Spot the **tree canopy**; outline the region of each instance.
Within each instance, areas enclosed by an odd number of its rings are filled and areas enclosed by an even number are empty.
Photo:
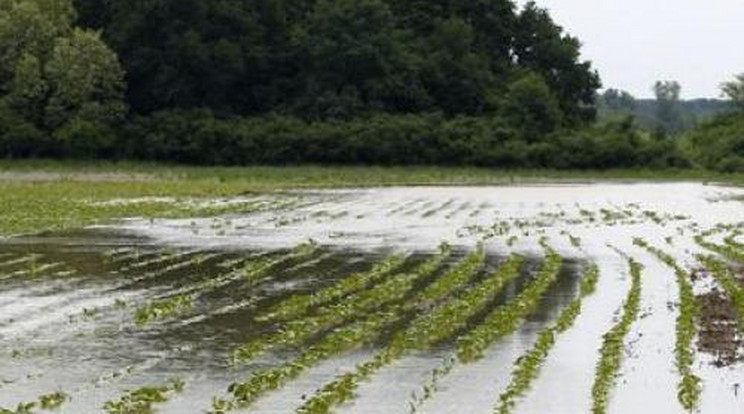
[[[125,116],[127,108],[123,100],[125,89],[123,79],[124,73],[115,54],[103,41],[97,32],[74,27],[75,11],[71,0],[9,0],[0,4],[0,140],[13,143],[8,153],[19,155],[30,152],[54,153],[54,142],[42,142],[44,137],[65,140],[95,130],[97,136],[104,136],[101,132]]]
[[[440,112],[449,116],[495,114],[508,105],[508,94],[525,79],[544,84],[561,112],[560,125],[573,125],[592,120],[594,94],[600,81],[589,63],[580,59],[580,41],[564,33],[545,11],[531,3],[519,11],[511,0],[438,1],[434,0],[75,0],[82,26],[102,30],[105,39],[119,55],[127,72],[129,102],[137,113],[146,114],[158,110],[208,108],[217,114],[247,116],[276,113],[310,119],[345,119],[376,113],[402,114]]]

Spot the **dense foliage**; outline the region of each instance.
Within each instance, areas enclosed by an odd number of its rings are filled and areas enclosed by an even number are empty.
[[[110,127],[123,119],[127,109],[124,100],[123,71],[115,55],[101,39],[98,33],[74,27],[75,11],[70,0],[8,0],[0,3],[0,154],[13,157],[32,155],[90,155],[92,149],[99,150],[106,149],[114,138]]]
[[[256,115],[274,112],[309,119],[346,119],[370,112],[405,113],[438,112],[470,115],[493,114],[508,102],[510,89],[537,88],[541,99],[543,89],[560,108],[566,123],[590,119],[594,93],[600,83],[588,63],[579,60],[579,41],[563,33],[546,12],[531,4],[519,12],[511,0],[484,0],[465,2],[408,0],[215,0],[206,2],[197,0],[76,0],[83,26],[102,29],[105,38],[118,53],[128,74],[130,103],[136,112],[146,114],[156,110],[208,108],[218,114]]]
[[[744,113],[738,112],[720,116],[704,124],[686,136],[687,150],[693,160],[706,168],[723,172],[744,172]]]
[[[465,2],[406,0],[11,0],[0,3],[0,157],[109,157],[227,165],[308,163],[408,165],[418,164],[569,168],[676,167],[688,165],[674,141],[638,130],[630,119],[619,117],[594,125],[596,92],[600,85],[596,72],[580,56],[580,41],[564,32],[544,10],[531,3],[519,9],[512,0],[481,0]],[[673,122],[674,93],[665,113]]]

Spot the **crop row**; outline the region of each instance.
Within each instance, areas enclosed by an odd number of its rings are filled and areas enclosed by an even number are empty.
[[[373,340],[379,335],[383,328],[396,320],[396,310],[394,306],[362,320],[335,330],[317,343],[304,350],[300,356],[293,360],[280,366],[258,371],[247,382],[231,384],[228,390],[232,395],[230,400],[215,399],[212,414],[221,414],[238,408],[243,409],[247,408],[254,403],[260,397],[270,391],[277,390],[309,368],[334,355],[349,351]]]
[[[692,366],[694,362],[693,342],[697,332],[696,321],[699,314],[699,304],[694,292],[689,273],[679,266],[673,257],[661,250],[650,245],[642,239],[635,239],[634,243],[640,247],[644,248],[675,271],[679,294],[679,313],[676,320],[676,331],[675,354],[676,363],[681,379],[678,385],[678,399],[680,403],[687,411],[692,412],[698,407],[702,390],[701,380],[693,372]]]
[[[547,248],[547,253],[542,267],[535,278],[528,287],[506,305],[491,312],[479,326],[457,340],[457,358],[463,362],[472,362],[481,358],[485,350],[496,340],[514,331],[523,321],[530,314],[535,310],[547,289],[555,282],[562,266],[563,260],[561,256],[551,249]]]
[[[730,260],[742,263],[744,260],[744,250],[735,245],[730,244],[719,244],[710,242],[706,240],[706,237],[714,233],[716,231],[712,230],[695,236],[694,239],[698,245],[710,251],[717,253]]]
[[[272,270],[291,260],[303,260],[313,255],[317,248],[314,244],[303,243],[294,248],[290,253],[274,258],[269,256],[259,255],[253,258],[246,259],[244,265],[220,277],[211,277],[207,280],[180,290],[179,292],[170,292],[169,297],[149,303],[138,308],[135,313],[135,322],[141,326],[153,321],[174,317],[190,310],[198,297],[225,285],[236,279],[242,279],[244,283],[252,286],[261,282],[263,278],[269,276]],[[208,260],[218,255],[207,255]]]
[[[510,282],[518,276],[524,260],[522,256],[513,256],[504,263],[497,272],[461,297],[448,302],[431,313],[414,321],[406,331],[406,335],[401,337],[407,348],[422,348],[439,341],[444,337],[451,336],[453,332],[465,327],[471,317],[483,311],[503,289]],[[413,395],[413,400],[409,402],[410,412],[415,414],[424,402],[432,397],[437,389],[438,382],[451,371],[457,360],[454,355],[444,359],[442,365],[432,370],[430,380],[422,388],[422,393]],[[447,325],[447,329],[440,328]]]
[[[370,289],[347,296],[337,303],[323,306],[316,310],[314,315],[285,322],[279,331],[266,338],[258,339],[241,346],[235,353],[234,357],[235,361],[245,363],[251,361],[259,354],[277,346],[297,345],[324,331],[331,329],[368,312],[378,309],[392,302],[402,300],[414,286],[417,281],[431,276],[439,267],[444,259],[448,255],[448,251],[444,251],[425,262],[411,273],[399,275]]]
[[[319,318],[336,318],[335,322],[341,323],[360,314],[365,315],[375,308],[380,309],[358,321],[346,326],[338,328],[307,349],[296,359],[282,366],[257,372],[248,382],[233,384],[228,391],[232,393],[232,400],[216,400],[213,409],[213,413],[222,413],[238,407],[245,408],[266,392],[277,389],[309,367],[333,355],[353,349],[379,336],[384,329],[399,322],[405,315],[402,299],[414,288],[414,283],[433,275],[450,252],[447,246],[440,253],[422,264],[411,274],[400,275],[374,288],[349,297],[342,303],[318,310]],[[324,321],[310,319],[308,330],[320,330]],[[288,342],[308,334],[303,331],[295,331],[284,339]],[[296,322],[305,324],[308,319],[304,319]]]
[[[26,403],[19,403],[14,410],[0,407],[0,414],[34,414],[38,409],[45,410],[55,410],[61,407],[64,403],[68,401],[70,397],[67,394],[60,392],[53,393],[40,396],[37,401]]]
[[[731,299],[737,310],[740,328],[744,332],[744,286],[740,285],[726,263],[719,260],[712,256],[698,255],[698,259],[711,273],[717,282]]]
[[[173,251],[167,248],[165,252],[160,252],[152,259],[141,261],[136,261],[118,269],[122,272],[125,272],[137,270],[156,265],[172,261],[191,256],[198,252],[198,250],[178,251]]]
[[[0,262],[0,268],[4,268],[35,261],[43,256],[36,254],[29,254],[19,258],[15,258],[4,262]]]
[[[296,295],[289,298],[272,307],[262,315],[255,319],[262,322],[290,320],[305,315],[314,307],[329,303],[345,296],[364,289],[388,275],[403,265],[405,259],[398,255],[393,255],[376,265],[369,271],[357,273],[345,278],[333,285],[308,295]]]
[[[511,376],[511,381],[499,398],[499,403],[495,411],[499,414],[510,414],[516,405],[516,400],[529,390],[533,382],[538,376],[542,365],[547,358],[556,341],[557,336],[571,328],[581,311],[583,299],[595,292],[599,276],[599,268],[593,264],[585,273],[581,283],[580,296],[572,301],[561,313],[554,324],[539,333],[538,338],[531,350],[517,360]]]
[[[108,401],[104,405],[104,411],[108,414],[149,414],[153,413],[153,405],[167,402],[173,394],[182,392],[185,386],[184,382],[178,379],[174,379],[169,381],[167,385],[150,387],[144,387],[131,391],[117,400]]]
[[[355,397],[355,391],[361,382],[367,379],[383,367],[400,358],[413,349],[427,347],[452,337],[489,303],[493,301],[500,290],[498,286],[493,290],[492,285],[503,286],[503,283],[516,277],[523,259],[519,257],[511,257],[492,277],[488,277],[460,296],[440,303],[411,322],[408,327],[395,335],[389,345],[368,361],[357,366],[356,370],[346,374],[316,391],[315,395],[296,410],[301,414],[310,414],[329,413],[334,406],[350,401]],[[442,369],[433,373],[437,379],[449,372],[449,365],[447,361]],[[551,267],[547,261],[545,268]],[[441,325],[433,325],[435,320]],[[433,388],[428,388],[428,392],[433,392]],[[530,286],[540,282],[533,281]],[[451,291],[456,292],[454,286]]]
[[[597,414],[603,414],[607,412],[611,390],[616,380],[623,359],[624,347],[624,340],[630,330],[631,325],[635,322],[640,311],[641,292],[642,286],[641,275],[643,267],[637,262],[632,259],[628,259],[630,268],[631,286],[623,306],[623,313],[621,319],[605,336],[600,352],[600,358],[596,368],[595,378],[592,390],[592,413]]]

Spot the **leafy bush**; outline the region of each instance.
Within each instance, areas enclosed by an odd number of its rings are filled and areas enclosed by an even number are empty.
[[[744,172],[744,113],[732,113],[717,117],[691,132],[685,137],[687,150],[691,159],[706,168],[724,172]]]

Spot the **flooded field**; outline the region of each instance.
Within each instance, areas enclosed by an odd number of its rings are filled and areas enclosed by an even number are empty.
[[[744,189],[694,183],[601,184],[482,187],[424,187],[286,192],[216,200],[149,198],[108,200],[109,204],[167,203],[196,204],[219,212],[219,216],[170,220],[136,217],[77,230],[0,239],[0,414],[37,412],[88,413],[402,413],[744,413]]]

